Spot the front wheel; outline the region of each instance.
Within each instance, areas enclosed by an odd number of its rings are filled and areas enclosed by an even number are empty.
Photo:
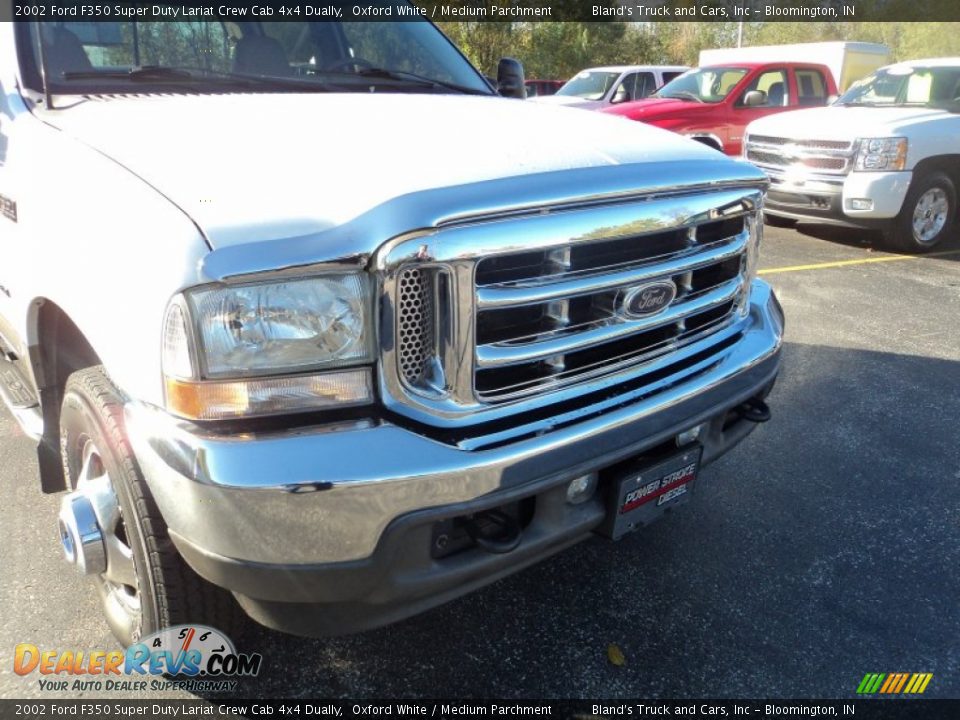
[[[229,593],[202,580],[185,564],[170,540],[166,525],[154,502],[124,433],[122,396],[100,365],[73,373],[66,383],[60,421],[61,453],[65,472],[71,491],[62,502],[59,525],[65,555],[81,572],[94,578],[108,624],[119,642],[129,645],[150,634],[175,624],[206,623],[230,633],[242,613]]]
[[[906,253],[923,253],[931,251],[945,240],[953,226],[956,215],[957,196],[954,184],[948,175],[942,172],[936,171],[922,175],[914,180],[908,192],[900,213],[887,232],[888,242],[893,248]]]

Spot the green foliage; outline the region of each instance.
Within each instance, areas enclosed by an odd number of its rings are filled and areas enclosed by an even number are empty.
[[[898,59],[908,59],[926,57],[953,57],[960,56],[960,23],[932,22],[912,23],[892,24],[898,31],[898,42],[895,55]]]
[[[735,46],[737,41],[737,23],[729,22],[666,22],[653,24],[654,31],[661,37],[662,56],[654,60],[655,63],[697,65],[700,51],[704,49]]]
[[[223,71],[230,69],[231,45],[228,37],[219,23],[197,22],[142,22],[138,23],[126,22],[121,24],[122,45],[106,48],[101,53],[101,57],[92,57],[95,65],[107,65],[130,66],[134,64],[176,66],[206,68]],[[136,59],[133,54],[134,40],[135,30],[139,55]]]
[[[437,24],[478,69],[491,77],[496,75],[497,64],[500,58],[509,56],[524,60],[523,56],[526,46],[520,33],[513,32],[518,23],[506,22],[486,22],[438,22]]]
[[[751,45],[757,45],[838,40],[877,42],[890,46],[893,60],[904,60],[950,56],[960,56],[960,23],[928,22],[785,22],[752,24],[747,34]]]

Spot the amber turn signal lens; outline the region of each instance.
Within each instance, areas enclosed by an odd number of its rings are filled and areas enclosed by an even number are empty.
[[[373,401],[372,377],[368,368],[354,370],[333,372],[312,375],[276,378],[255,378],[231,381],[193,381],[170,378],[165,379],[167,410],[174,414],[191,420],[217,420],[256,417],[362,405]]]

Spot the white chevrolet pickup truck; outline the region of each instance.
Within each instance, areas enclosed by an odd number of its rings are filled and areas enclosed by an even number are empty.
[[[306,635],[347,633],[395,621],[482,586],[596,534],[616,539],[689,499],[699,471],[771,416],[765,401],[778,373],[784,317],[769,286],[755,277],[767,178],[751,165],[642,124],[522,102],[522,67],[501,62],[501,97],[430,22],[231,22],[202,22],[0,23],[0,350],[0,393],[26,433],[37,441],[41,489],[64,493],[59,518],[37,518],[59,528],[65,558],[97,587],[110,628],[125,643],[186,621],[224,627],[242,611],[268,626]]]
[[[913,60],[885,67],[856,84],[829,107],[791,112],[757,120],[748,126],[743,155],[766,172],[772,182],[765,209],[768,219],[788,221],[807,220],[882,229],[893,249],[915,253],[931,251],[956,232],[958,189],[960,185],[960,58]]]

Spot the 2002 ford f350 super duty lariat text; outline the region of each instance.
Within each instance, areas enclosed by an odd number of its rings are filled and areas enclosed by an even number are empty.
[[[468,592],[597,533],[615,538],[687,499],[699,468],[732,447],[770,414],[764,401],[778,373],[783,317],[769,286],[755,278],[765,177],[758,169],[670,133],[615,119],[497,97],[488,83],[430,23],[212,22],[13,23],[0,25],[0,194],[3,198],[0,330],[4,397],[26,432],[37,439],[41,483],[46,492],[66,491],[58,521],[66,558],[96,582],[111,629],[125,642],[177,623],[206,620],[219,627],[236,603],[259,622],[291,632],[318,635],[356,631],[396,620]],[[502,62],[501,94],[522,95],[522,71],[514,60]]]

